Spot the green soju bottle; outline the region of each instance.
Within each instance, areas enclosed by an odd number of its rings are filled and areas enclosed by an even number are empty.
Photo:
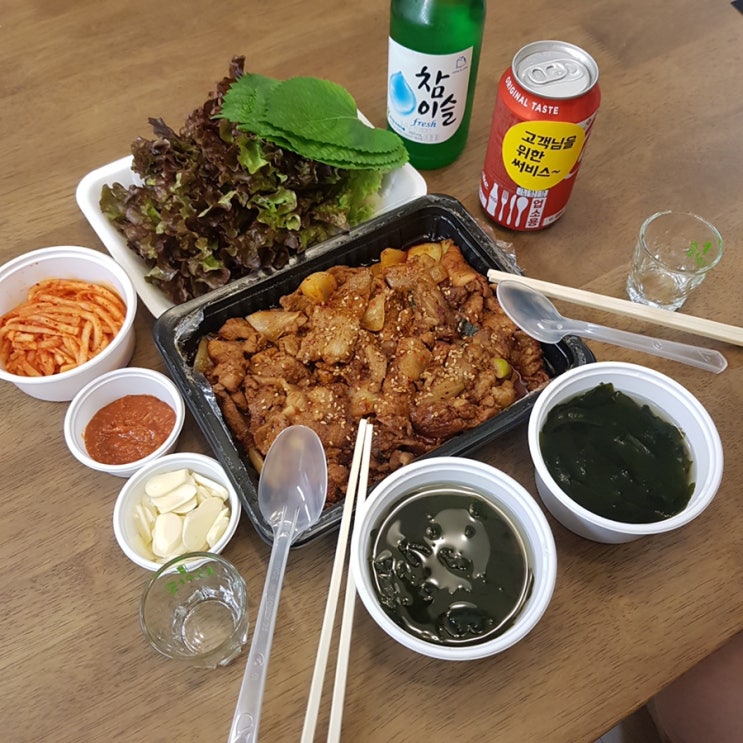
[[[434,169],[450,164],[461,154],[467,139],[486,12],[484,0],[391,0],[391,11],[388,68],[387,120],[389,128],[403,137],[413,166],[422,169]]]

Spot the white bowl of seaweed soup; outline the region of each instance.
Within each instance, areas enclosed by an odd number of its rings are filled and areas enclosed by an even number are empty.
[[[390,511],[379,527],[371,547],[370,558],[375,588],[380,602],[391,618],[408,632],[427,641],[447,645],[463,645],[480,642],[503,633],[513,622],[527,598],[532,578],[523,537],[510,516],[472,487],[455,483],[442,483],[422,486],[403,497]]]
[[[380,627],[404,646],[430,657],[457,660],[481,658],[502,651],[525,636],[533,628],[547,607],[554,587],[556,564],[554,540],[544,515],[530,494],[515,480],[485,463],[458,457],[438,457],[411,463],[389,476],[374,489],[356,517],[360,521],[352,539],[351,567],[361,600]]]
[[[722,478],[724,463],[722,443],[714,422],[699,399],[677,381],[651,368],[624,362],[605,361],[572,369],[553,379],[540,394],[531,412],[528,427],[528,441],[534,468],[537,490],[546,508],[563,526],[586,539],[609,544],[618,544],[671,531],[690,524],[707,508],[714,498]],[[680,432],[684,451],[690,463],[687,477],[692,492],[680,510],[657,515],[649,520],[620,520],[623,516],[609,518],[574,499],[551,474],[542,450],[540,435],[551,409],[608,384],[640,406],[647,406],[649,412]],[[597,494],[603,498],[603,490]]]

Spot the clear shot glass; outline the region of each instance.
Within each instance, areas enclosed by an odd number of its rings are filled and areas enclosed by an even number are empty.
[[[636,302],[668,310],[679,309],[712,269],[718,264],[723,254],[723,240],[718,230],[710,222],[695,214],[671,210],[654,213],[641,226],[626,286],[628,297]]]
[[[141,629],[152,647],[164,656],[182,661],[196,667],[211,668],[227,664],[240,653],[248,638],[248,604],[246,583],[233,564],[218,555],[205,552],[186,553],[164,564],[148,583],[141,600],[139,616]]]

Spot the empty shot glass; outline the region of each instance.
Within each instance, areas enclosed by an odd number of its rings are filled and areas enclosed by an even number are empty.
[[[627,294],[632,301],[674,311],[681,307],[694,289],[700,285],[709,271],[719,263],[723,253],[723,241],[719,232],[710,222],[695,214],[677,211],[663,211],[651,215],[641,226],[627,281]]]
[[[235,567],[220,555],[204,552],[186,553],[164,564],[148,583],[140,603],[140,625],[145,636],[153,648],[167,657],[183,661],[197,667],[212,668],[227,664],[240,653],[248,638],[248,613],[247,590],[245,582]]]

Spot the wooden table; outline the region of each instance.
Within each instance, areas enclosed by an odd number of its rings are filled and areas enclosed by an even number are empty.
[[[568,3],[491,4],[468,147],[455,165],[426,175],[429,191],[454,195],[498,238],[510,242],[528,275],[621,297],[630,254],[642,219],[656,210],[678,206],[703,214],[717,225],[728,241],[724,261],[684,309],[687,313],[743,325],[740,282],[743,275],[740,136],[743,17],[729,3],[689,0]],[[524,641],[500,656],[465,664],[449,664],[413,655],[387,638],[359,606],[356,615],[344,720],[344,741],[364,742],[439,740],[572,743],[591,741],[743,627],[743,558],[741,522],[743,350],[709,341],[727,355],[731,366],[720,376],[595,343],[597,358],[630,360],[664,371],[690,389],[712,414],[724,443],[726,470],[717,498],[693,524],[679,531],[621,546],[600,546],[573,535],[550,519],[560,555],[556,591],[544,619]],[[146,118],[158,115],[177,128],[226,72],[232,54],[245,54],[249,69],[282,78],[300,73],[330,78],[347,87],[373,123],[384,125],[388,5],[380,0],[361,2],[261,2],[5,0],[0,21],[0,261],[42,246],[72,244],[104,249],[74,202],[76,184],[88,171],[127,154],[132,139],[150,133]],[[85,469],[67,451],[61,433],[66,404],[40,402],[3,383],[0,387],[2,608],[0,622],[0,735],[6,741],[225,741],[243,671],[243,661],[213,672],[185,669],[153,653],[139,633],[136,608],[148,574],[127,560],[113,539],[112,504],[123,481]],[[522,44],[542,38],[566,39],[587,49],[598,61],[604,100],[566,216],[544,233],[513,233],[489,226],[476,198],[498,78]],[[291,555],[268,675],[261,730],[263,741],[299,740],[334,551],[334,537],[328,536]],[[270,552],[245,518],[224,554],[237,564],[249,583],[254,621]],[[536,492],[523,428],[477,452]],[[136,322],[138,338],[133,364],[164,369],[150,336],[153,319],[142,306]],[[566,305],[575,316],[698,343],[698,338]],[[195,422],[188,420],[179,448],[209,452]],[[323,705],[318,730],[324,738],[328,704]]]

